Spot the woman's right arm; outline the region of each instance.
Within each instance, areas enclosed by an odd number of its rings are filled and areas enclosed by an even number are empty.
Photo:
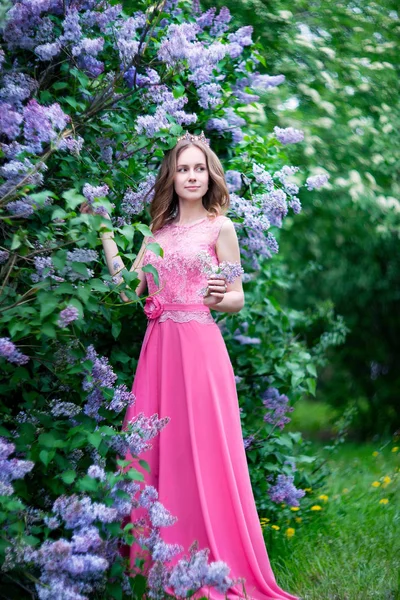
[[[114,239],[114,231],[101,231],[103,229],[110,229],[112,226],[109,217],[100,225],[100,239],[101,237],[107,265],[110,275],[117,278],[119,282],[122,278],[120,271],[125,268],[122,258],[118,255],[119,250]],[[146,242],[144,238],[139,252],[130,270],[131,271],[137,271],[140,282],[135,291],[138,296],[142,295],[147,286],[145,275],[141,268],[143,260],[144,253],[146,246]],[[86,213],[93,214],[93,210],[87,203],[83,203],[80,209],[82,213]],[[130,301],[124,292],[120,292],[120,297],[126,302]]]

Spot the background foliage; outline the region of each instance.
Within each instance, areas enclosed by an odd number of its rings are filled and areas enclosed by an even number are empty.
[[[285,84],[262,98],[254,118],[256,130],[263,131],[278,123],[301,127],[305,133],[304,144],[288,147],[290,160],[312,171],[328,171],[331,175],[329,184],[314,196],[302,197],[303,210],[297,221],[287,220],[284,226],[292,235],[283,236],[281,251],[288,268],[298,274],[296,285],[284,300],[296,308],[314,307],[316,302],[331,300],[350,330],[346,343],[329,351],[329,364],[321,374],[317,398],[340,408],[354,398],[360,411],[353,432],[362,438],[375,433],[387,433],[399,426],[397,407],[399,304],[396,282],[399,271],[397,247],[399,226],[399,124],[398,64],[396,52],[399,29],[398,3],[383,0],[379,2],[315,2],[311,11],[303,1],[266,3],[258,0],[231,3],[232,14],[254,26],[254,36],[264,48],[268,48],[268,68],[286,75]]]

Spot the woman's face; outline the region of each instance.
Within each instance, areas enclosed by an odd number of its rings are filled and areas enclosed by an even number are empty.
[[[181,152],[177,160],[176,169],[174,177],[174,187],[176,192],[180,199],[190,202],[199,201],[206,193],[208,189],[209,177],[205,154],[202,150],[195,146],[190,146]]]

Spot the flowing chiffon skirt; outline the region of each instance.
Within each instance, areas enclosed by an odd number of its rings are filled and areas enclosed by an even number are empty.
[[[184,549],[167,564],[173,565],[188,552],[190,545],[198,539],[199,549],[210,548],[209,561],[223,560],[230,568],[229,578],[243,577],[247,598],[261,600],[300,600],[278,586],[268,558],[252,490],[243,440],[235,378],[229,355],[222,335],[216,323],[206,324],[193,320],[182,323],[169,319],[162,322],[150,321],[143,343],[133,385],[136,401],[126,414],[125,423],[141,412],[148,416],[158,412],[159,417],[170,416],[170,421],[152,442],[153,447],[139,456],[150,464],[150,473],[139,467],[145,478],[144,482],[157,488],[159,501],[178,519],[174,525],[160,528],[160,534],[164,542],[181,544]],[[213,588],[204,587],[194,597],[206,596],[213,600],[222,600],[225,596]],[[227,597],[232,600],[245,597],[242,585],[237,585],[228,589]],[[136,556],[144,553],[135,542],[130,548],[130,561],[133,568]],[[143,513],[143,507],[132,511],[131,520],[135,522]]]

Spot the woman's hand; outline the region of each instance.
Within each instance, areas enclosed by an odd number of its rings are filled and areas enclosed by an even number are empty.
[[[217,305],[224,299],[227,288],[227,283],[225,278],[222,278],[216,275],[211,275],[208,280],[207,295],[203,297],[203,303],[207,306],[211,307]]]
[[[95,211],[94,207],[87,202],[84,202],[80,205],[79,209],[81,213],[85,214],[89,214],[93,215],[97,214]],[[111,222],[111,218],[108,213],[107,213],[100,215],[102,216]],[[104,227],[105,226],[109,227],[109,223],[104,223]]]

